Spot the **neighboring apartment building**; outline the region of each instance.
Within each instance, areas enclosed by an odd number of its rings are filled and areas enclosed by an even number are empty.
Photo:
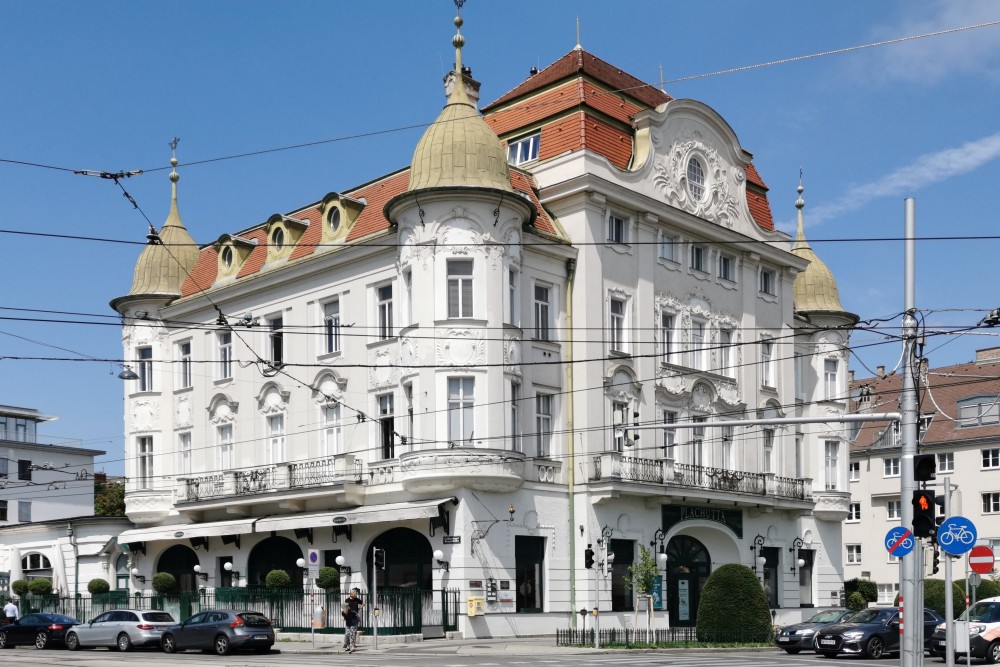
[[[995,551],[1000,545],[1000,348],[977,350],[975,362],[936,368],[921,366],[918,379],[920,420],[918,453],[936,455],[936,480],[927,484],[939,494],[944,492],[944,479],[950,479],[953,488],[951,514],[965,516],[977,527],[979,543],[990,545]],[[900,467],[901,445],[896,425],[883,422],[872,422],[858,429],[851,445],[850,476],[851,501],[850,514],[844,526],[844,577],[867,577],[879,584],[880,603],[891,603],[898,591],[899,573],[898,560],[888,554],[884,546],[884,536],[891,527],[900,525],[901,503],[912,500],[900,498]],[[897,412],[902,382],[902,372],[886,374],[880,366],[877,377],[852,380],[852,403],[859,412]],[[930,576],[930,564],[925,572]]]
[[[437,590],[450,587],[486,599],[486,615],[460,618],[465,636],[535,634],[566,626],[579,608],[601,607],[609,625],[624,625],[634,602],[624,578],[644,545],[665,553],[665,611],[674,627],[694,624],[701,588],[714,566],[741,562],[756,569],[780,620],[838,600],[842,582],[841,522],[848,512],[846,431],[841,427],[713,427],[718,419],[834,415],[846,411],[847,342],[855,317],[840,307],[835,280],[803,239],[801,218],[796,242],[774,228],[766,187],[729,124],[706,104],[674,99],[578,48],[476,113],[479,85],[461,65],[461,36],[456,36],[456,70],[446,78],[448,104],[417,145],[411,165],[196,247],[179,214],[175,170],[170,215],[136,264],[132,289],[111,303],[123,318],[124,351],[138,377],[126,386],[127,516],[141,526],[121,536],[141,577],[168,570],[193,591],[197,564],[211,586],[256,585],[277,566],[301,580],[295,561],[316,547],[327,565],[345,559],[344,585],[370,587],[374,548],[386,552],[378,585]],[[640,428],[691,420],[697,427],[673,432]],[[587,546],[593,547],[600,570],[583,568]]]

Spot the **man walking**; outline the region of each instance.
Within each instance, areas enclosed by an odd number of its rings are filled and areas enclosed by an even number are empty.
[[[19,617],[19,611],[17,605],[9,598],[3,609],[3,626],[14,622]]]
[[[356,642],[357,630],[360,623],[360,609],[365,605],[359,596],[359,588],[353,588],[350,593],[343,606],[342,614],[344,618],[345,625],[344,650],[348,652],[355,652],[356,648]]]

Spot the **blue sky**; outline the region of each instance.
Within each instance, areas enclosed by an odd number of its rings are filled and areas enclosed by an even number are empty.
[[[996,191],[1000,183],[1000,25],[736,73],[678,82],[674,79],[1000,19],[1000,3],[985,1],[744,2],[469,0],[464,9],[465,59],[483,85],[483,102],[494,100],[525,78],[531,66],[544,67],[574,48],[579,16],[582,47],[644,81],[656,82],[662,65],[668,94],[705,101],[729,121],[771,189],[770,200],[778,225],[791,230],[800,166],[805,171],[807,235],[838,279],[843,305],[866,320],[902,311],[902,242],[855,239],[902,236],[904,197],[916,197],[918,236],[997,235]],[[451,64],[454,5],[446,0],[359,2],[89,2],[10,0],[0,4],[0,158],[76,169],[155,170],[122,182],[154,224],[161,226],[169,206],[168,141],[178,135],[180,163],[339,138],[313,147],[180,168],[181,217],[201,244],[407,165],[423,125],[434,120],[443,103],[441,79]],[[120,331],[114,318],[65,316],[12,310],[16,308],[112,315],[107,301],[128,291],[139,246],[24,236],[0,232],[0,403],[32,407],[61,417],[42,432],[108,451],[104,465],[112,474],[122,471],[122,387],[117,366],[108,363],[10,360],[12,356],[74,357],[121,358]],[[143,241],[147,224],[113,182],[57,170],[0,163],[0,229]],[[917,298],[928,331],[976,324],[988,309],[1000,307],[996,275],[998,240],[930,240],[917,243]],[[927,348],[933,366],[972,360],[975,349],[1000,345],[993,329],[972,334],[930,337]],[[877,365],[895,366],[901,348],[873,333],[856,333],[853,366],[861,377]],[[13,319],[25,318],[88,321],[87,325]]]

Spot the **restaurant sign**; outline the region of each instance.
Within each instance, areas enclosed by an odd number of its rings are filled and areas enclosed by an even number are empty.
[[[730,529],[741,540],[743,536],[743,516],[741,511],[703,506],[687,506],[667,505],[661,507],[661,529],[668,532],[672,526],[683,522],[698,520],[719,523]]]

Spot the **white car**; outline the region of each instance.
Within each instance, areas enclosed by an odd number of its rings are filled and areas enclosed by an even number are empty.
[[[66,647],[70,650],[77,650],[81,648],[102,646],[115,647],[120,651],[129,651],[134,647],[159,646],[163,630],[176,623],[169,613],[157,610],[110,610],[87,622],[74,626],[67,634],[65,640]]]

